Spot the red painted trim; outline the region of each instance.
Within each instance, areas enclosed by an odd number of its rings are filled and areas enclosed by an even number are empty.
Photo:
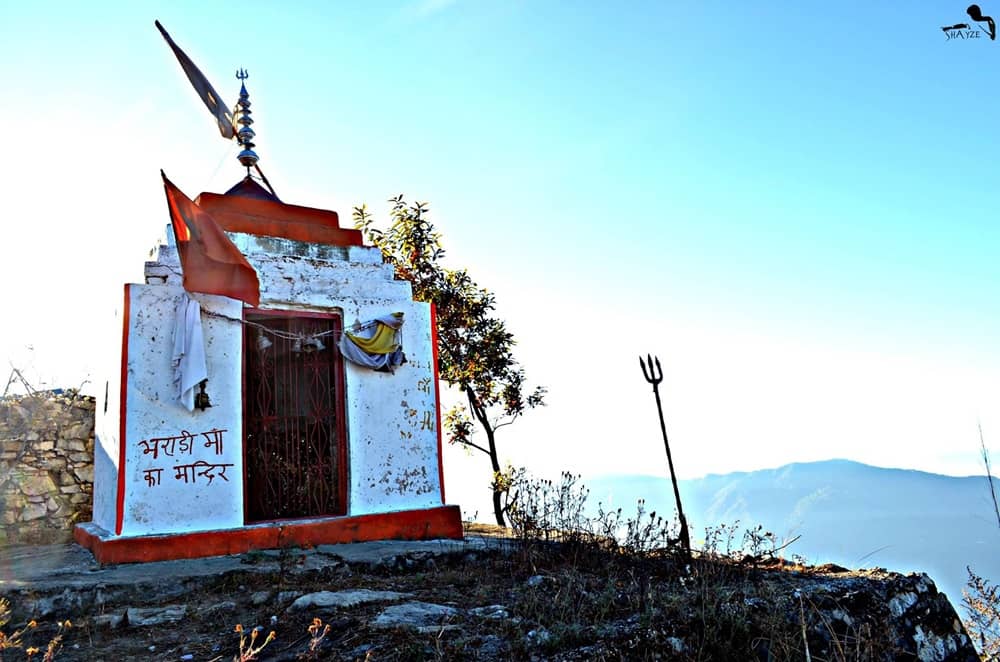
[[[246,439],[247,383],[247,353],[246,349],[249,335],[249,327],[245,323],[243,327],[241,351],[241,408],[240,412],[241,418],[241,430],[242,482],[243,489],[242,498],[242,519],[246,524],[246,514],[248,510],[247,458],[246,453]],[[243,320],[246,321],[249,308],[243,307],[241,311]]]
[[[346,417],[346,402],[347,398],[344,360],[339,348],[339,342],[332,343],[335,354],[334,376],[336,393],[339,395],[336,399],[337,434],[341,442],[338,449],[339,457],[340,502],[343,506],[345,514],[350,511],[348,484],[348,465],[350,440],[348,436],[348,431]],[[334,336],[339,340],[343,332],[343,321],[342,314],[338,313],[333,322]]]
[[[244,308],[245,318],[249,315],[253,315],[277,317],[325,318],[330,319],[342,317],[342,313],[337,309],[332,312],[310,311],[306,311],[295,309],[257,308],[249,308]]]
[[[332,211],[237,196],[203,193],[195,199],[196,204],[211,215],[220,227],[225,231],[280,237],[312,243],[346,246],[363,244],[362,234],[359,230],[340,227],[338,214]]]
[[[257,549],[269,549],[293,546],[297,547],[391,539],[406,540],[463,539],[461,512],[459,506],[443,506],[436,508],[346,517],[316,519],[308,521],[286,521],[237,529],[168,535],[114,538],[95,535],[82,526],[74,527],[74,538],[78,544],[92,551],[98,562],[104,564],[159,561],[243,553]]]
[[[229,195],[207,192],[201,192],[194,201],[207,212],[220,211],[244,214],[250,216],[309,225],[314,225],[339,229],[339,214],[335,211],[235,195]]]
[[[431,301],[430,308],[431,333],[433,364],[433,379],[435,391],[435,405],[437,420],[437,443],[438,459],[439,481],[442,505],[445,503],[445,486],[444,477],[441,417],[441,410],[439,376],[439,362],[436,305]]]
[[[115,529],[116,535],[120,535],[123,529],[125,490],[126,438],[127,394],[128,364],[128,343],[130,327],[130,284],[124,284],[124,300],[122,314],[123,331],[122,336],[121,369],[119,391],[119,446],[118,469],[116,496],[116,512]]]

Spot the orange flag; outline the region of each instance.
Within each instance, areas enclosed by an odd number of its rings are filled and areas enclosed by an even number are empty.
[[[187,291],[221,295],[244,301],[254,307],[259,306],[259,281],[255,270],[209,214],[201,209],[171,182],[161,170],[174,233],[183,272],[183,286]]]
[[[235,134],[232,115],[227,107],[221,102],[221,98],[204,75],[193,62],[177,45],[157,20],[155,25],[172,50],[189,80],[199,96],[216,119],[220,132],[224,138],[231,139]]]

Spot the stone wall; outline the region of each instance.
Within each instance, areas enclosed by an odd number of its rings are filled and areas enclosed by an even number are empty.
[[[0,544],[22,543],[41,544],[71,541],[73,524],[91,519],[94,448],[94,399],[71,390],[39,393],[32,395],[0,399],[0,525]]]

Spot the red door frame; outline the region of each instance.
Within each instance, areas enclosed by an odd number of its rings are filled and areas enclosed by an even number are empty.
[[[338,488],[340,501],[343,506],[345,516],[349,511],[347,481],[348,442],[346,420],[346,397],[343,358],[339,350],[339,338],[343,330],[343,317],[341,311],[332,313],[286,309],[244,308],[244,323],[251,317],[318,318],[331,320],[334,333],[331,349],[334,353],[334,383],[336,391],[335,405],[336,419],[336,433],[338,441]],[[246,437],[247,395],[247,357],[246,346],[248,325],[244,324],[242,351],[242,417],[244,437],[242,441],[243,467],[243,517],[244,525],[265,523],[269,521],[285,521],[283,520],[264,520],[248,522]],[[299,518],[285,518],[289,521],[304,519],[315,519],[328,516],[306,516]]]

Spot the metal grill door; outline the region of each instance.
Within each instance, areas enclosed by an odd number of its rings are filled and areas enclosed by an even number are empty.
[[[257,314],[247,314],[247,319],[279,333],[281,337],[250,325],[244,327],[245,386],[244,409],[245,450],[245,518],[248,523],[280,519],[346,514],[346,454],[343,418],[343,387],[341,359],[335,342],[340,330],[340,317]],[[310,341],[318,334],[331,331],[335,333],[318,337],[319,343]]]

